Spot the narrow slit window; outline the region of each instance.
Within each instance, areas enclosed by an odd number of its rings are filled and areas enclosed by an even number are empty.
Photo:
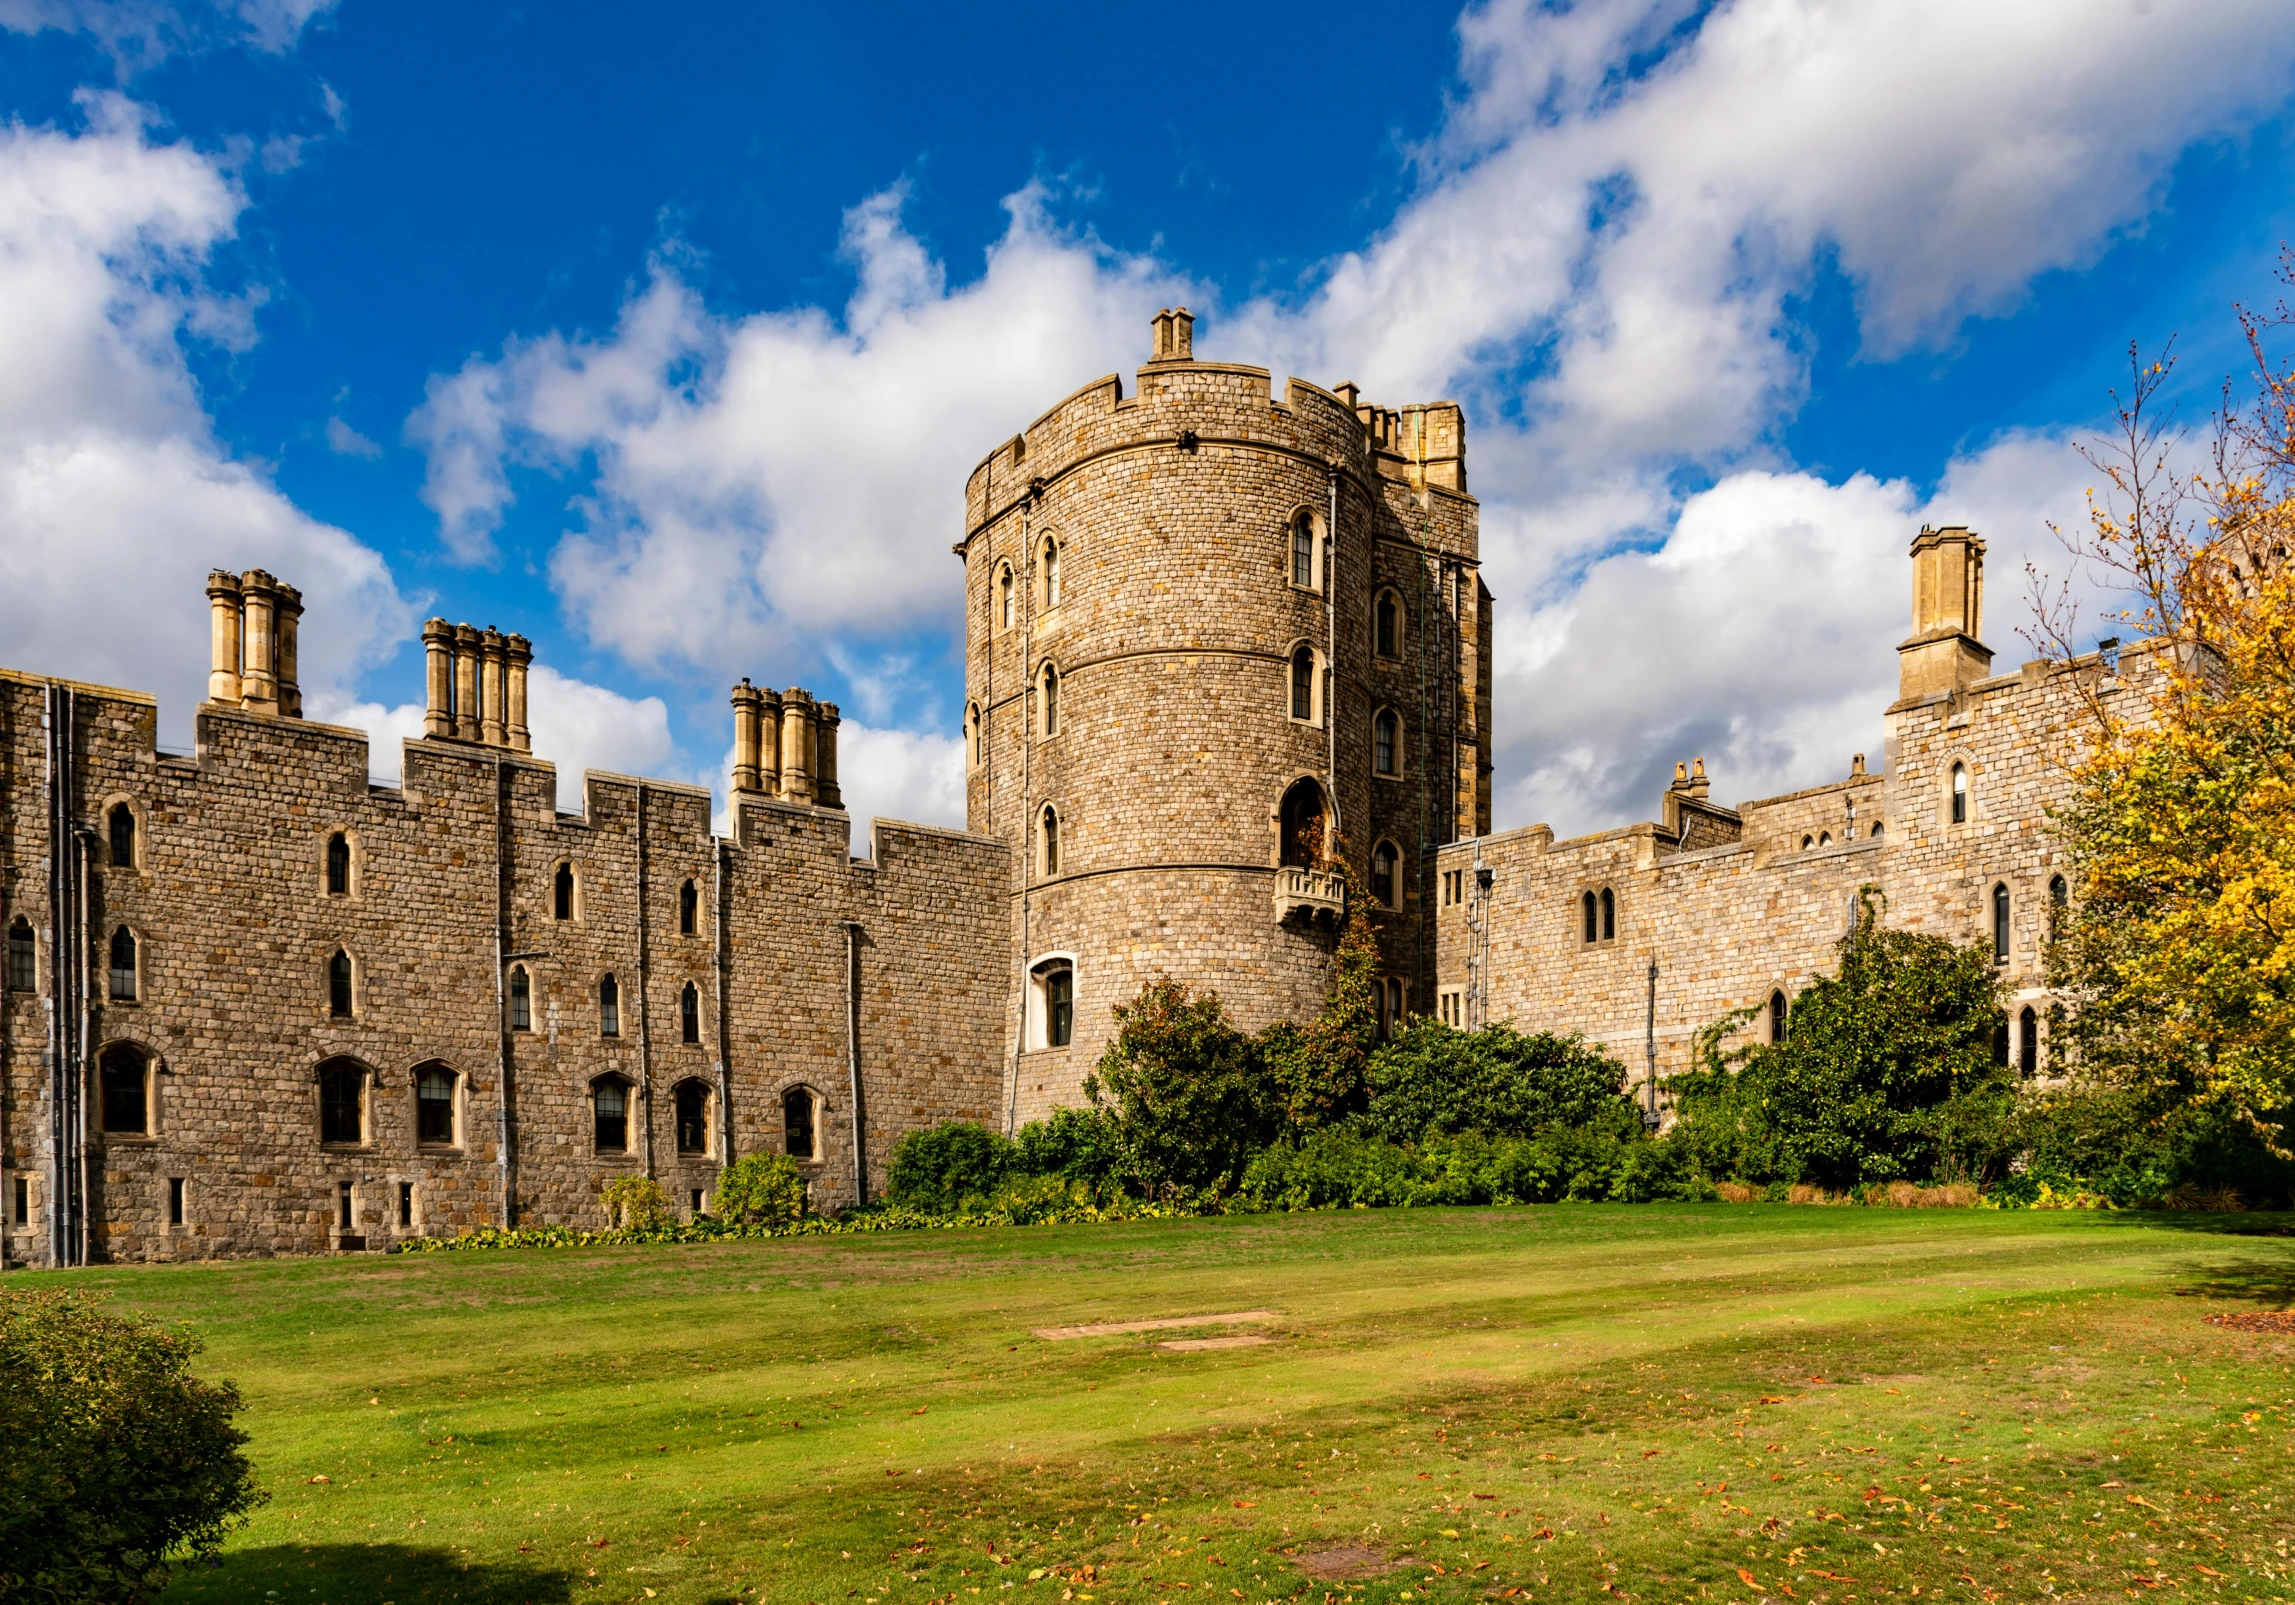
[[[136,861],[136,842],[137,826],[134,812],[128,803],[122,802],[114,805],[109,811],[108,826],[110,861],[114,867],[132,868]]]
[[[431,1064],[416,1071],[417,1111],[417,1141],[427,1145],[452,1145],[457,1141],[456,1104],[457,1079],[455,1073],[440,1065]]]
[[[345,1181],[338,1184],[337,1195],[337,1230],[342,1233],[349,1233],[353,1230],[355,1215],[354,1190],[351,1182]]]
[[[510,1027],[514,1032],[530,1032],[532,1028],[532,985],[529,973],[523,966],[516,966],[511,971],[509,981]]]
[[[1316,669],[1315,653],[1311,647],[1301,646],[1294,653],[1291,664],[1291,717],[1296,720],[1311,721],[1314,713]]]
[[[2049,884],[2049,894],[2052,902],[2059,908],[2068,906],[2069,889],[2067,879],[2060,874],[2051,877]]]
[[[1965,764],[1955,763],[1950,771],[1950,820],[1955,825],[1966,823],[1968,816],[1968,778]]]
[[[322,1142],[332,1144],[357,1144],[364,1141],[364,1071],[358,1065],[334,1060],[322,1065],[318,1071]]]
[[[334,832],[328,839],[326,850],[326,883],[328,896],[348,896],[351,886],[351,855],[349,843],[345,832]]]
[[[353,1013],[353,975],[352,962],[345,951],[338,949],[328,961],[328,982],[329,1012],[332,1017],[350,1017]]]
[[[1598,901],[1595,893],[1589,890],[1583,893],[1581,898],[1583,939],[1588,945],[1599,940]]]
[[[629,1099],[627,1082],[610,1078],[596,1083],[593,1092],[594,1122],[594,1149],[603,1153],[627,1151],[629,1132]]]
[[[143,1135],[149,1134],[148,1083],[148,1063],[141,1051],[124,1045],[108,1049],[99,1060],[100,1101],[103,1130],[112,1133]]]
[[[109,997],[116,1001],[135,1001],[138,995],[137,942],[132,932],[124,925],[115,930],[109,944]]]
[[[601,979],[598,989],[600,1031],[602,1036],[617,1037],[621,1034],[619,989],[617,979],[610,973]]]
[[[2039,1072],[2039,1026],[2037,1012],[2028,1005],[2021,1012],[2019,1019],[2019,1067],[2024,1078],[2034,1078]]]
[[[556,919],[562,921],[571,921],[574,917],[576,895],[576,883],[574,873],[569,863],[562,863],[557,866],[554,878],[553,895],[553,912]]]
[[[1015,582],[1013,572],[1008,565],[999,572],[997,605],[999,629],[1011,629],[1015,622]]]
[[[1786,996],[1781,989],[1772,991],[1768,1006],[1770,1042],[1782,1043],[1787,1039],[1789,1008]]]
[[[699,1156],[707,1151],[708,1089],[700,1082],[690,1080],[679,1084],[675,1094],[676,1138],[678,1153]]]
[[[12,992],[31,992],[37,989],[37,946],[33,929],[28,920],[19,915],[10,924],[7,936],[5,988]]]
[[[1390,908],[1397,906],[1399,856],[1393,843],[1381,841],[1375,848],[1372,859],[1370,890],[1374,899],[1381,904]]]
[[[1604,888],[1600,894],[1601,932],[1603,941],[1613,940],[1616,935],[1616,899],[1612,889]]]
[[[1044,737],[1048,738],[1057,735],[1059,726],[1059,707],[1060,675],[1054,666],[1047,664],[1042,672],[1041,687],[1042,727]]]
[[[1042,873],[1046,876],[1058,875],[1061,870],[1061,839],[1059,818],[1054,808],[1048,805],[1042,812],[1040,830]]]
[[[689,879],[681,884],[679,895],[679,933],[684,936],[692,936],[698,933],[698,888],[695,881]]]
[[[1041,559],[1043,579],[1043,605],[1046,612],[1056,609],[1061,603],[1061,555],[1057,542],[1048,538],[1043,545]]]
[[[401,1180],[398,1186],[398,1226],[403,1229],[411,1229],[414,1224],[413,1194],[414,1183]]]
[[[810,1092],[803,1089],[792,1089],[785,1093],[783,1101],[785,1151],[790,1157],[802,1161],[811,1161],[817,1158],[816,1101]]]
[[[2009,891],[2004,882],[1993,887],[1991,902],[1994,957],[1996,963],[2005,964],[2009,961],[2011,944],[2011,904]]]
[[[1294,519],[1291,532],[1291,582],[1294,586],[1310,589],[1314,588],[1315,572],[1314,531],[1311,516],[1303,512]]]
[[[1378,713],[1374,721],[1374,770],[1381,776],[1393,777],[1399,773],[1400,741],[1399,717],[1389,708]]]
[[[168,1180],[168,1225],[179,1227],[186,1223],[186,1178],[175,1177]]]
[[[699,1000],[698,988],[689,981],[682,988],[680,1000],[680,1016],[681,1040],[688,1044],[697,1044],[701,1041]]]
[[[1376,604],[1374,617],[1375,653],[1379,656],[1391,659],[1399,657],[1399,623],[1400,607],[1399,600],[1392,591],[1380,593]]]

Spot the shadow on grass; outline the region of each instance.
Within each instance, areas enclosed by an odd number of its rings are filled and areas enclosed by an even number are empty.
[[[219,1557],[220,1565],[194,1564],[181,1570],[161,1599],[168,1605],[197,1601],[261,1602],[274,1595],[284,1605],[415,1605],[431,1601],[478,1605],[561,1605],[575,1597],[576,1573],[542,1564],[472,1561],[448,1549],[388,1544],[287,1544],[240,1549]]]
[[[2209,1267],[2203,1276],[2178,1290],[2179,1296],[2248,1301],[2276,1310],[2295,1308],[2295,1256],[2274,1260],[2254,1259],[2228,1262]]]

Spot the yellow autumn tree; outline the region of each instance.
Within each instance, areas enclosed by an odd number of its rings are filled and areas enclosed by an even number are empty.
[[[2134,387],[2121,402],[2118,432],[2089,457],[2103,475],[2087,527],[2070,539],[2077,558],[2124,598],[2115,619],[2134,637],[2124,674],[2106,679],[2108,660],[2071,664],[2088,712],[2091,735],[2057,824],[2079,892],[2060,918],[2051,964],[2070,1011],[2058,1039],[2073,1068],[2138,1092],[2156,1113],[2194,1107],[2229,1116],[2284,1156],[2295,1102],[2295,563],[2295,367],[2270,349],[2295,323],[2285,304],[2267,314],[2241,313],[2254,367],[2245,391],[2227,389],[2209,452],[2157,418],[2173,359],[2133,360]],[[2039,599],[2040,636],[2052,655],[2069,661],[2079,636],[2067,589]]]

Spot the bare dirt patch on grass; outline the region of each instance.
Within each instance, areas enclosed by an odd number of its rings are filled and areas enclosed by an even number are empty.
[[[1277,1320],[1276,1313],[1265,1309],[1241,1312],[1157,1318],[1123,1322],[1093,1323],[1035,1329],[1032,1335],[1047,1341],[1064,1341],[1077,1338],[1134,1334],[1142,1332],[1263,1322]],[[1233,1346],[1222,1342],[1217,1346]]]

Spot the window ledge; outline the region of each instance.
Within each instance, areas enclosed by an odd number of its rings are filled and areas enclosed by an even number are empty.
[[[333,1154],[349,1154],[370,1153],[375,1151],[376,1146],[373,1142],[364,1140],[356,1142],[322,1141],[319,1146],[322,1152]]]
[[[434,1159],[459,1159],[467,1157],[467,1153],[463,1146],[456,1144],[425,1144],[417,1143],[416,1154],[420,1157]]]
[[[101,1140],[105,1147],[134,1148],[155,1148],[160,1146],[160,1139],[155,1135],[134,1133],[118,1133],[106,1131],[101,1134]]]

